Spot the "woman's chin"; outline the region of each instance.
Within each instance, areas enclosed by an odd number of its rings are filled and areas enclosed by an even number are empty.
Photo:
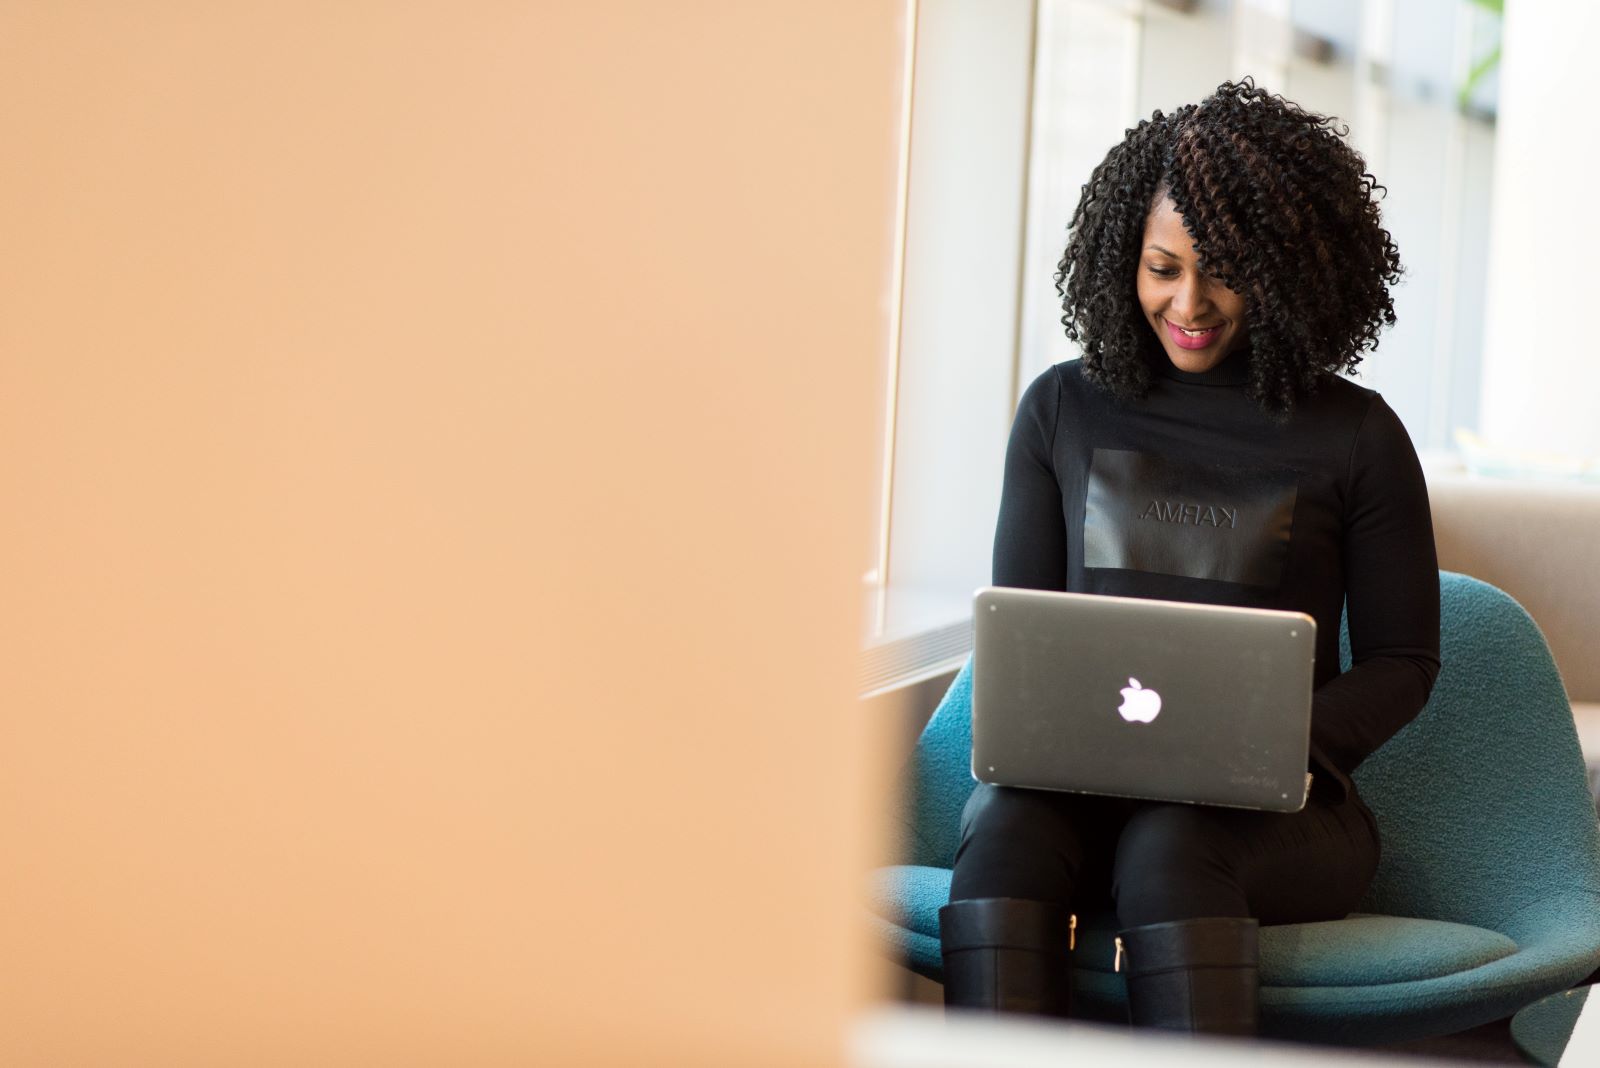
[[[1177,369],[1189,373],[1202,373],[1211,369],[1221,362],[1224,354],[1221,350],[1213,352],[1210,347],[1204,350],[1187,350],[1173,346],[1166,349],[1168,359]]]

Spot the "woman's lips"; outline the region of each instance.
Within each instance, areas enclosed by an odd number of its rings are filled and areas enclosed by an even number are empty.
[[[1221,325],[1208,328],[1201,334],[1191,335],[1163,318],[1162,322],[1173,342],[1184,349],[1195,350],[1206,348],[1217,339],[1222,329]]]

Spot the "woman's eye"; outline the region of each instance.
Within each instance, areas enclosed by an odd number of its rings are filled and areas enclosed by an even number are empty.
[[[1176,276],[1179,272],[1173,268],[1154,265],[1146,265],[1149,272],[1157,277],[1168,278]]]

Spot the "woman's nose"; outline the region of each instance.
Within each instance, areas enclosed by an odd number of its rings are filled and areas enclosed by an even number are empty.
[[[1179,325],[1190,326],[1196,325],[1207,303],[1204,287],[1199,279],[1191,275],[1188,279],[1179,282],[1171,302],[1174,313],[1183,321]]]

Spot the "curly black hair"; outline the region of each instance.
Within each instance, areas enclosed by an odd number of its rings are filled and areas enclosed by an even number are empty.
[[[1054,278],[1063,303],[1066,335],[1081,346],[1084,376],[1124,401],[1144,396],[1150,387],[1159,343],[1142,314],[1136,292],[1136,278],[1146,217],[1163,195],[1170,196],[1198,250],[1199,267],[1245,299],[1249,351],[1249,394],[1269,415],[1285,420],[1298,400],[1313,394],[1324,374],[1356,369],[1384,326],[1396,322],[1389,287],[1401,277],[1398,251],[1381,221],[1375,190],[1382,190],[1336,120],[1309,112],[1246,79],[1223,83],[1203,101],[1140,121],[1093,172],[1070,223],[1068,243]]]

